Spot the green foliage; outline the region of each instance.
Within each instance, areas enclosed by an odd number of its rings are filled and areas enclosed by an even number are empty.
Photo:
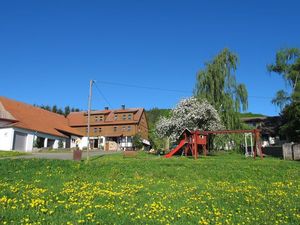
[[[57,113],[58,109],[56,105],[53,105],[52,108],[52,112]]]
[[[239,113],[240,118],[244,118],[259,117],[265,117],[265,115],[261,114],[254,113],[248,112],[246,113]]]
[[[290,99],[291,99],[287,92],[286,92],[283,90],[279,90],[276,94],[276,95],[272,100],[272,104],[276,105],[277,106],[282,110],[285,105],[289,103]]]
[[[44,146],[44,141],[45,139],[40,137],[36,137],[36,139],[34,141],[33,147],[38,148],[43,148]]]
[[[133,146],[138,149],[142,149],[143,145],[141,136],[139,134],[135,134],[133,137],[132,143],[133,141]]]
[[[247,110],[248,102],[248,96],[246,86],[243,84],[237,84],[235,76],[235,72],[237,68],[238,56],[227,49],[222,50],[212,61],[205,64],[205,68],[198,73],[196,86],[194,92],[195,96],[199,98],[203,98],[207,99],[209,103],[211,103],[220,115],[223,122],[227,129],[231,129],[240,128],[241,125],[238,112]]]
[[[71,111],[70,106],[66,106],[64,109],[64,114],[66,117],[69,113],[70,114]]]
[[[63,142],[62,140],[59,140],[58,144],[58,148],[63,148],[64,147]]]
[[[0,212],[1,224],[81,224],[189,224],[295,224],[299,225],[299,204],[300,200],[299,191],[300,180],[299,173],[300,168],[298,162],[293,162],[267,158],[263,160],[246,159],[242,156],[237,154],[221,154],[196,160],[181,158],[164,159],[156,156],[146,158],[124,158],[121,153],[90,160],[88,164],[69,161],[51,160],[1,160],[0,167]]]
[[[71,112],[79,112],[80,110],[80,109],[72,107],[72,108],[69,106],[64,107],[64,111],[62,108],[59,108],[55,105],[51,106],[47,105],[38,105],[34,104],[33,106],[41,108],[48,111],[56,113],[62,115],[66,116]]]
[[[280,129],[280,133],[283,137],[284,135],[288,141],[300,142],[300,102],[294,102],[289,105],[285,107],[281,114],[283,124]]]
[[[162,109],[155,108],[151,109],[147,111],[146,112],[147,117],[148,121],[148,124],[151,125],[155,125],[157,121],[158,121],[160,117],[169,117],[171,110],[169,109]]]
[[[220,134],[211,136],[213,147],[210,146],[210,149],[211,147],[213,151],[224,150],[232,150],[238,152],[244,152],[244,151],[243,147],[241,150],[241,146],[244,146],[245,142],[245,134],[241,134],[235,133],[237,134]],[[240,129],[247,130],[251,130],[254,128],[244,123],[241,123]],[[249,144],[250,144],[249,141],[250,142],[248,138],[248,143]]]
[[[280,134],[286,137],[287,140],[291,141],[300,142],[300,79],[300,48],[287,48],[281,50],[276,53],[276,59],[275,63],[267,66],[268,71],[277,73],[281,75],[285,80],[292,88],[292,92],[291,95],[282,90],[278,91],[275,98],[272,101],[272,103],[278,106],[282,109],[284,106],[284,108],[281,114],[283,124],[280,129]]]
[[[170,115],[171,110],[169,109],[162,109],[154,108],[146,111],[146,115],[148,122],[149,134],[149,138],[153,148],[156,149],[161,149],[165,147],[165,142],[167,141],[163,139],[158,137],[156,131],[155,126],[156,128],[156,123],[158,122],[160,117],[164,117],[168,118]]]
[[[291,96],[287,96],[285,92],[281,90],[277,93],[277,96],[273,99],[273,103],[279,106],[284,106],[289,99],[288,97],[289,97],[294,101],[299,101],[300,99],[300,49],[298,48],[288,48],[280,50],[276,54],[276,59],[275,64],[271,64],[267,66],[268,71],[270,72],[274,72],[280,74],[285,80],[293,89]]]
[[[28,153],[13,151],[1,151],[0,149],[0,158],[7,157],[11,157],[25,155]],[[1,181],[1,177],[0,179]]]

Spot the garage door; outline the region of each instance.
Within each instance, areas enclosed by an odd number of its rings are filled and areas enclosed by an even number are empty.
[[[12,149],[17,150],[25,151],[26,147],[27,134],[19,132],[15,132],[14,137],[14,148]]]

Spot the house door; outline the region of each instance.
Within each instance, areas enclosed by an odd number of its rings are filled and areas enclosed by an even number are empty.
[[[99,141],[98,139],[94,139],[93,148],[98,149],[99,145],[98,147]]]
[[[26,149],[27,134],[15,131],[14,134],[14,138],[13,149],[16,150],[25,151]]]

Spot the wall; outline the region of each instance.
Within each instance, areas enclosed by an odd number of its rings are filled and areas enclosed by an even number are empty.
[[[46,148],[48,139],[50,139],[55,140],[53,146],[53,148],[58,148],[58,144],[61,139],[62,141],[64,146],[66,146],[66,138],[55,136],[38,132],[18,128],[14,128],[14,130],[24,133],[27,133],[26,151],[27,152],[32,152],[34,143],[34,139],[35,140],[37,136],[40,137],[45,138],[44,146]]]
[[[122,125],[96,125],[98,126],[91,125],[90,130],[90,135],[91,137],[110,136],[114,136],[117,134],[123,134],[123,136],[134,136],[136,132],[136,128],[135,130],[136,125],[134,124],[126,124]],[[87,131],[86,133],[87,127],[85,126],[83,127],[75,127],[76,129],[80,131],[87,136]],[[128,126],[132,127],[131,128],[130,131],[128,131]],[[96,132],[95,133],[94,128],[97,128],[98,132]],[[117,130],[115,131],[114,132],[114,127],[117,127]],[[125,130],[123,130],[123,126],[125,126]],[[101,132],[100,133],[99,128],[101,128]]]
[[[12,150],[13,146],[13,142],[14,132],[13,128],[1,128],[0,131],[0,150],[4,150],[7,151]]]
[[[81,140],[78,145],[78,146],[82,151],[83,148],[87,148],[88,144],[88,138],[87,137],[83,137],[82,139],[81,137]]]
[[[283,155],[284,159],[289,160],[300,160],[300,144],[286,143],[287,144],[283,144]]]
[[[71,148],[76,148],[76,143],[77,139],[81,139],[79,137],[72,135],[71,134],[70,147]]]
[[[14,135],[14,131],[16,131],[27,134],[25,151],[28,152],[32,151],[33,146],[34,134],[33,132],[27,130],[16,128],[6,128],[4,129],[0,129],[0,149],[3,150],[13,150]]]
[[[141,118],[140,122],[138,126],[138,132],[141,136],[144,139],[149,140],[148,133],[148,131],[149,133],[148,128],[147,120],[145,114],[144,112]]]
[[[132,113],[114,113],[116,114],[113,114],[118,116],[118,120],[114,120],[114,117],[112,123],[117,123],[115,124],[105,124],[105,122],[97,120],[96,122],[95,117],[97,116],[98,118],[102,115],[93,115],[91,116],[90,137],[95,137],[106,136],[106,137],[119,135],[128,136],[133,136],[138,133],[143,137],[141,138],[148,140],[148,127],[147,120],[145,114],[145,112],[142,113],[140,121],[134,121],[134,114]],[[73,127],[75,128],[87,136],[87,126],[79,126],[77,127]],[[114,127],[118,127],[116,131],[115,132]],[[126,120],[123,120],[123,116],[125,116]],[[128,130],[128,126],[130,126],[131,130]],[[128,116],[131,116],[131,119],[128,119]],[[95,129],[96,127],[96,131],[95,133]],[[99,128],[101,128],[101,132],[100,130]]]

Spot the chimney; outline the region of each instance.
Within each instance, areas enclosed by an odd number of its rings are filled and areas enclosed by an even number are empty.
[[[121,106],[122,110],[125,110],[125,105],[124,104]]]
[[[106,105],[105,110],[109,110],[109,106],[108,108]]]

